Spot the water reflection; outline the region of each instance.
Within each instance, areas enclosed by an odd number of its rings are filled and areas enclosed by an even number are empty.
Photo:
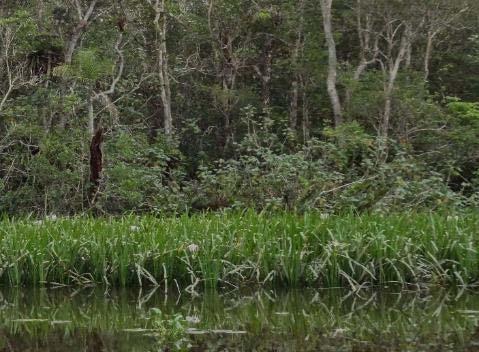
[[[79,290],[65,289],[22,289],[5,289],[0,292],[0,351],[161,351],[163,347],[151,333],[155,326],[151,318],[152,309],[159,309],[167,316],[180,315],[186,318],[191,351],[479,351],[479,333],[476,329],[479,317],[479,296],[472,292],[439,290],[434,292],[387,289],[366,290],[356,293],[340,290],[312,290],[236,292],[225,293],[209,292],[197,297],[167,294],[161,290],[104,290],[92,288]]]

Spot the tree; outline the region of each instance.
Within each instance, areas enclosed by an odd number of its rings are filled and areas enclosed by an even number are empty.
[[[455,30],[454,26],[461,18],[464,13],[468,11],[469,7],[466,1],[454,1],[439,0],[431,2],[427,1],[424,5],[425,19],[425,25],[427,30],[426,35],[426,47],[424,55],[424,81],[427,82],[430,74],[430,63],[435,41],[440,34],[445,30],[449,28]]]
[[[166,135],[171,135],[174,129],[171,105],[171,93],[168,63],[167,40],[167,9],[165,0],[146,0],[153,9],[155,15],[154,20],[154,24],[156,40],[157,64],[157,71],[160,87],[160,96],[162,105],[164,129]]]
[[[27,70],[27,61],[24,54],[28,49],[28,44],[26,44],[26,38],[34,33],[35,27],[27,13],[23,12],[18,12],[11,17],[0,18],[0,80],[5,83],[0,85],[0,116],[8,101],[14,91],[23,87],[34,84],[37,80],[37,76],[30,77]]]
[[[94,15],[95,8],[97,5],[98,0],[91,0],[85,10],[82,5],[81,0],[73,0],[73,4],[75,7],[77,13],[77,17],[78,21],[66,45],[65,56],[65,64],[71,64],[74,52],[78,44],[78,42],[90,23]]]
[[[334,118],[334,123],[337,128],[341,123],[342,125],[343,120],[341,104],[336,85],[337,83],[337,70],[338,62],[336,54],[336,46],[332,26],[332,0],[320,0],[323,19],[324,33],[328,50],[328,69],[327,88],[333,110]]]

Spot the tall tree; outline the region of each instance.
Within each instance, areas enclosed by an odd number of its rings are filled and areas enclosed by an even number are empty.
[[[153,9],[155,15],[154,20],[154,24],[156,36],[157,66],[157,71],[160,87],[160,97],[162,105],[163,117],[163,122],[165,134],[170,135],[173,133],[174,126],[171,103],[171,93],[168,62],[167,41],[167,12],[165,0],[146,0]]]

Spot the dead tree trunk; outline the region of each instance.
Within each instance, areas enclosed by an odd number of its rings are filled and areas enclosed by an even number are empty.
[[[90,191],[90,198],[94,204],[94,201],[100,184],[103,166],[102,141],[103,143],[103,129],[100,127],[96,129],[96,130],[91,140],[90,147],[90,180],[91,184]]]

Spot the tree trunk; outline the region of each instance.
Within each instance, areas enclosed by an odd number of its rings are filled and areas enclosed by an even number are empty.
[[[102,148],[101,148],[103,140],[103,129],[100,127],[95,131],[91,140],[90,147],[90,183],[91,181],[90,196],[91,202],[94,203],[98,189],[101,179],[101,175],[103,167],[103,161]]]
[[[158,75],[160,83],[160,95],[163,111],[163,122],[165,134],[170,135],[173,133],[174,126],[173,125],[173,119],[171,107],[171,91],[169,78],[168,59],[166,42],[167,24],[167,18],[166,13],[165,0],[156,0],[155,9],[155,18],[154,22],[155,24],[158,55]]]
[[[306,84],[304,79],[301,75],[301,81],[300,79],[301,84],[302,98],[302,122],[303,138],[303,142],[307,142],[310,138],[310,131],[309,110],[307,96],[306,88]]]
[[[289,119],[289,127],[292,132],[296,131],[296,130],[298,119],[299,94],[298,81],[297,75],[295,75],[295,76],[292,83],[291,94],[290,108]]]
[[[92,0],[89,7],[86,12],[83,16],[79,18],[79,22],[75,28],[66,46],[67,48],[65,52],[64,61],[65,59],[65,64],[70,65],[72,62],[73,54],[78,44],[79,40],[85,31],[88,25],[95,8],[97,0]],[[79,9],[80,14],[82,9]]]
[[[298,122],[298,117],[299,115],[298,110],[299,102],[298,104],[299,96],[299,84],[300,76],[298,67],[299,63],[300,55],[302,52],[303,43],[304,39],[304,0],[299,0],[299,22],[296,34],[296,39],[293,51],[292,58],[292,64],[294,71],[292,84],[291,88],[291,92],[289,118],[289,128],[295,132]]]
[[[89,133],[92,137],[94,135],[95,131],[95,121],[93,103],[93,98],[91,95],[88,100],[88,127]]]
[[[424,81],[427,82],[429,78],[430,68],[430,63],[433,47],[434,32],[428,31],[427,38],[426,48],[424,60]]]
[[[263,112],[266,117],[270,117],[271,103],[271,82],[272,76],[273,54],[273,44],[274,40],[273,36],[268,34],[265,41],[261,56],[261,69],[258,64],[254,66],[255,71],[259,78],[261,82],[261,96]]]
[[[336,47],[333,34],[331,20],[331,16],[332,0],[320,0],[322,11],[324,32],[328,49],[328,68],[327,89],[333,109],[335,127],[338,127],[343,121],[340,99],[338,94],[336,85],[337,81],[337,64]]]
[[[270,86],[272,74],[273,54],[273,37],[268,34],[265,45],[264,52],[263,72],[261,76],[262,86],[262,104],[265,112],[268,117],[270,113],[271,101],[271,88]]]
[[[409,43],[407,46],[406,50],[405,67],[406,69],[410,69],[412,61],[412,43]]]

